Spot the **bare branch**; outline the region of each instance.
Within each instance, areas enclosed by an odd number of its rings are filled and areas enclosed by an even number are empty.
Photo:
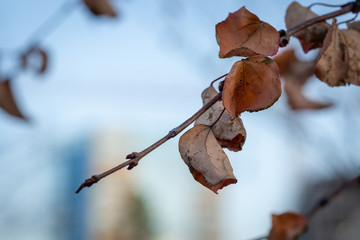
[[[337,189],[334,190],[331,194],[326,197],[323,197],[306,215],[308,219],[309,219],[315,215],[318,211],[324,207],[337,196],[339,195],[345,190],[352,185],[356,183],[360,183],[360,175],[345,183]]]
[[[184,122],[177,127],[173,129],[165,136],[147,148],[140,152],[134,152],[126,156],[126,159],[130,159],[121,164],[107,171],[97,175],[95,175],[88,179],[84,181],[84,183],[77,189],[76,193],[78,193],[85,187],[89,187],[96,183],[103,178],[127,166],[128,166],[128,171],[138,165],[139,161],[145,156],[151,152],[170,139],[175,137],[203,114],[207,110],[218,101],[222,99],[222,93],[220,92],[200,109],[192,116]]]

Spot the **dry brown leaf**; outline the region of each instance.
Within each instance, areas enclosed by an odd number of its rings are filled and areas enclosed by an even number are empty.
[[[296,58],[294,49],[290,49],[283,51],[274,57],[274,61],[275,61],[279,68],[279,71],[281,75],[287,72],[288,72]]]
[[[357,31],[360,32],[360,21],[354,21],[356,22],[347,23],[347,27],[348,29],[352,29]]]
[[[234,117],[225,110],[225,111],[220,118],[212,128],[214,134],[220,145],[227,148],[232,151],[240,151],[246,139],[246,132],[242,120],[238,117]],[[222,101],[218,101],[209,109],[196,120],[195,125],[202,124],[210,126],[216,121],[222,112],[224,108]],[[213,86],[211,86],[203,91],[202,96],[203,104],[205,104],[218,94],[218,93]]]
[[[346,78],[348,70],[348,56],[346,52],[346,40],[344,35],[338,28],[335,19],[332,25],[327,34],[324,40],[324,43],[319,57],[316,63],[314,70],[315,75],[322,81],[326,82],[329,86],[337,86],[346,85]]]
[[[288,102],[290,106],[293,110],[316,109],[320,109],[327,108],[333,105],[330,103],[323,103],[314,101],[307,98],[303,93],[303,88],[305,84],[313,74],[314,61],[302,61],[297,58],[293,49],[289,49],[284,51],[280,54],[275,57],[274,61],[278,64],[280,71],[282,77],[285,82],[284,90],[288,98]]]
[[[311,50],[322,46],[323,41],[330,26],[325,21],[313,25],[293,35],[300,40],[303,50],[306,53]],[[287,9],[286,14],[285,20],[287,29],[289,29],[307,20],[319,16],[314,13],[308,8],[304,7],[297,2],[292,2]]]
[[[9,80],[4,80],[0,79],[0,107],[9,114],[15,117],[16,117],[23,119],[27,119],[26,118],[20,111],[16,103],[14,98]]]
[[[225,80],[222,98],[223,99],[223,103],[227,111],[234,116],[236,116],[245,111],[257,111],[265,109],[273,105],[277,101],[281,94],[281,86],[279,70],[277,64],[271,59],[261,55],[257,55],[237,62],[233,65]]]
[[[295,213],[289,212],[288,212],[278,215],[272,215],[272,228],[269,235],[268,239],[271,240],[295,240],[300,235],[307,229],[307,220],[303,215]]]
[[[345,82],[348,84],[360,85],[360,40],[359,42],[360,36],[360,32],[357,31],[352,29],[348,29],[350,30],[341,30],[341,32],[345,35],[346,43],[346,50],[348,58],[348,70]]]
[[[95,16],[99,16],[103,15],[111,17],[116,17],[117,15],[117,13],[113,8],[109,1],[110,0],[83,0],[83,1],[88,8]]]
[[[219,57],[224,58],[235,56],[251,56],[261,54],[259,55],[272,56],[278,52],[280,38],[277,30],[267,23],[260,20],[257,16],[250,12],[244,7],[243,7],[234,13],[229,13],[227,19],[221,22],[216,25],[216,35],[217,41],[220,47]]]
[[[202,124],[199,124],[189,130],[180,137],[179,144],[179,151],[183,160],[188,166],[195,180],[216,193],[220,189],[230,184],[236,183],[237,181],[233,173],[233,170],[228,158],[217,141],[210,127]]]

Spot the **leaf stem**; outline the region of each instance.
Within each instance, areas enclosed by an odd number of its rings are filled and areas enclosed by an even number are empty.
[[[77,190],[76,193],[79,193],[83,188],[91,186],[96,183],[103,178],[127,166],[128,171],[138,165],[139,161],[145,156],[172,138],[176,136],[186,128],[203,114],[207,110],[218,101],[222,98],[222,93],[219,93],[201,108],[193,115],[177,127],[173,129],[166,135],[162,138],[147,148],[140,152],[134,152],[126,156],[128,160],[113,168],[98,175],[94,175],[90,178],[85,180]]]

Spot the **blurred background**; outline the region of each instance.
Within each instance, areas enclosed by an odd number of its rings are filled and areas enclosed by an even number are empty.
[[[124,161],[127,154],[144,149],[190,116],[202,106],[201,93],[214,79],[228,72],[237,58],[219,59],[215,33],[215,25],[243,6],[277,29],[285,29],[285,11],[291,1],[281,0],[277,1],[201,0],[196,1],[166,0],[116,0],[110,1],[117,14],[116,18],[94,16],[83,2],[74,0],[16,0],[0,0],[0,76],[10,79],[15,99],[22,112],[29,120],[25,121],[0,112],[0,239],[13,240],[121,239],[132,240],[150,239],[163,240],[201,239],[214,240],[249,239],[266,235],[271,227],[271,215],[289,211],[303,212],[310,208],[321,194],[326,194],[343,181],[359,174],[360,90],[355,86],[332,88],[314,79],[305,86],[306,94],[313,99],[335,103],[333,107],[316,111],[292,111],[284,94],[272,108],[261,112],[241,114],[247,133],[247,139],[242,152],[227,152],[239,183],[220,190],[218,196],[194,181],[178,152],[178,136],[145,157],[133,171],[122,170],[75,195],[75,191],[86,178],[104,171]],[[309,239],[358,239],[350,236],[359,236],[359,191],[358,186],[342,196],[338,205],[325,209],[324,213],[336,217],[320,228],[310,226]],[[48,66],[46,72],[40,75],[30,70],[20,72],[18,65],[20,55],[35,43],[48,53]],[[293,38],[291,44],[300,59],[312,59],[317,53],[303,54],[297,39]],[[325,7],[314,7],[313,11],[320,14],[333,10]],[[331,237],[323,237],[324,232],[330,233]],[[339,19],[351,19],[350,14]],[[306,6],[309,1],[298,1]]]

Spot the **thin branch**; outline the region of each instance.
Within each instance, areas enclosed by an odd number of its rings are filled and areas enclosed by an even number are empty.
[[[312,8],[314,6],[318,6],[333,7],[342,7],[346,5],[347,4],[338,4],[338,5],[323,3],[313,3],[309,5],[308,8]]]
[[[359,13],[360,12],[357,12],[354,17],[348,20],[343,21],[339,23],[337,23],[337,27],[338,26],[341,24],[348,23],[353,21],[358,17]]]
[[[289,42],[289,38],[294,35],[300,31],[305,29],[313,25],[326,20],[351,12],[355,13],[359,12],[359,1],[355,1],[357,2],[350,2],[342,6],[341,10],[334,11],[327,14],[315,17],[303,22],[296,25],[290,28],[285,32],[284,30],[280,30],[279,32],[281,32],[280,47],[285,47]]]
[[[37,45],[54,31],[67,19],[75,8],[80,5],[81,1],[77,0],[65,0],[62,5],[60,5],[58,9],[51,15],[38,27],[31,33],[27,39],[27,42],[30,42],[30,44]]]
[[[312,218],[315,214],[319,212],[319,210],[326,206],[331,201],[345,190],[352,185],[356,183],[360,183],[360,175],[345,183],[341,186],[335,190],[329,195],[328,196],[321,199],[306,215],[306,216],[308,219]]]
[[[89,187],[103,178],[127,166],[128,171],[138,165],[139,161],[145,156],[172,138],[176,136],[186,128],[203,114],[207,110],[222,98],[222,93],[219,93],[207,103],[192,116],[184,122],[177,127],[173,129],[165,136],[147,148],[140,152],[134,152],[126,156],[126,159],[130,159],[121,164],[107,171],[97,175],[95,175],[88,179],[84,181],[84,183],[77,189],[76,193],[79,193],[84,187]]]

